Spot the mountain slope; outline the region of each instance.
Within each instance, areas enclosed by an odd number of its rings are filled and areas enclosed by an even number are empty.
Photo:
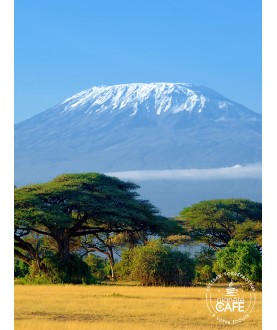
[[[155,83],[145,84],[139,83],[110,86],[93,87],[69,98],[60,104],[15,126],[15,184],[19,185],[44,181],[64,172],[86,172],[91,171],[108,172],[128,170],[145,170],[187,168],[209,168],[261,162],[261,115],[256,113],[208,88],[182,83]]]

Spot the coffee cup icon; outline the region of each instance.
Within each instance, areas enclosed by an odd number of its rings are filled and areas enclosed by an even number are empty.
[[[230,282],[228,289],[227,287],[226,290],[227,296],[235,296],[238,292],[238,290],[234,287],[233,286],[233,282]]]

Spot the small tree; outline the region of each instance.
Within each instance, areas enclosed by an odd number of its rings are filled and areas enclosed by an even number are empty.
[[[195,275],[194,265],[194,261],[190,258],[188,254],[180,252],[162,244],[161,240],[152,240],[145,245],[136,247],[123,253],[121,261],[117,264],[117,269],[120,276],[127,279],[140,281],[142,285],[150,286],[155,285],[178,286],[187,286],[191,285]]]
[[[249,280],[256,281],[260,282],[262,278],[262,257],[260,252],[255,242],[251,242],[231,240],[226,247],[216,252],[216,260],[214,266],[214,271],[218,273],[229,272],[236,272],[246,276]]]

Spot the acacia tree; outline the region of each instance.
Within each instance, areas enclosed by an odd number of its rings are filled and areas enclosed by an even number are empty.
[[[121,233],[128,233],[143,232],[150,235],[161,232],[167,228],[175,228],[175,232],[181,229],[176,222],[168,227],[169,219],[160,216],[159,211],[148,201],[139,199],[136,190],[140,187],[135,184],[97,173],[85,173],[83,174],[65,174],[57,177],[48,183],[26,186],[15,189],[15,255],[24,261],[29,263],[34,259],[42,270],[42,261],[43,257],[30,241],[29,237],[35,234],[39,239],[46,238],[56,245],[58,259],[64,263],[69,259],[73,251],[81,247],[79,238],[92,236],[101,243],[104,234],[112,236]]]
[[[262,203],[252,201],[245,199],[219,199],[205,201],[195,204],[182,210],[178,219],[183,221],[183,224],[189,235],[194,241],[204,243],[216,250],[226,246],[230,240],[235,238],[247,240],[250,231],[251,233],[251,240],[256,240],[257,245],[261,244],[261,235]],[[251,232],[251,227],[256,229]]]

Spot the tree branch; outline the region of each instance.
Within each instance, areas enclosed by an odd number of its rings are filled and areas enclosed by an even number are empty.
[[[23,261],[27,264],[31,266],[32,264],[32,259],[24,255],[17,250],[15,248],[14,252],[14,256]]]

